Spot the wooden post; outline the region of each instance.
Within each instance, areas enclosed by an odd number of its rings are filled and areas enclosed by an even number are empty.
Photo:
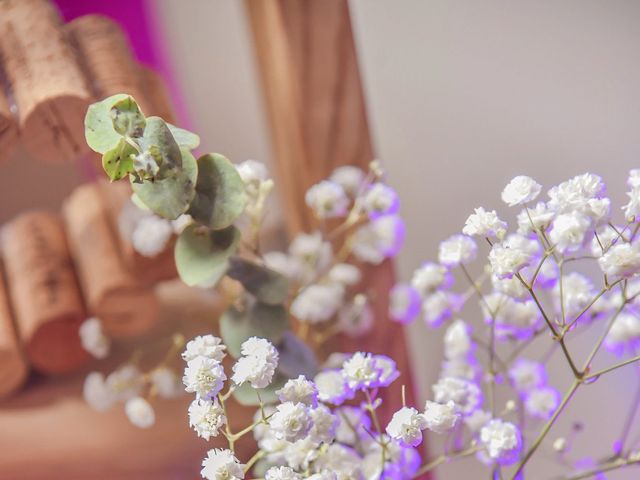
[[[355,165],[365,169],[374,157],[367,121],[364,97],[360,80],[347,0],[245,0],[254,37],[258,63],[260,68],[278,168],[278,174],[289,232],[293,234],[313,228],[313,221],[305,206],[304,193],[313,184],[328,176],[335,167],[342,165]],[[401,404],[401,384],[407,385],[407,402],[414,401],[406,343],[402,329],[388,320],[388,293],[394,282],[394,270],[391,261],[377,267],[365,268],[363,289],[372,293],[376,322],[374,330],[361,340],[341,339],[341,347],[346,351],[364,349],[393,356],[403,374],[390,388],[383,415],[387,417]]]

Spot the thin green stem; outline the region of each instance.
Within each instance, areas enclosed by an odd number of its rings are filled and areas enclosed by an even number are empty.
[[[640,458],[627,459],[621,458],[617,458],[617,459],[601,464],[595,467],[563,478],[563,480],[581,480],[590,478],[600,473],[604,473],[640,463]]]
[[[608,373],[617,369],[639,361],[640,361],[640,355],[614,365],[595,372],[588,375],[583,379],[586,381],[599,377],[604,374]]]
[[[412,479],[418,478],[420,476],[426,473],[431,471],[440,465],[449,461],[465,457],[476,453],[480,448],[476,445],[472,445],[467,448],[447,455],[444,454],[437,457],[433,460],[429,462],[424,465],[413,475]]]
[[[542,442],[560,414],[564,409],[580,384],[580,381],[576,379],[566,393],[560,404],[553,415],[545,425],[538,436],[521,461],[518,465],[515,471],[511,477],[511,480],[515,480]]]

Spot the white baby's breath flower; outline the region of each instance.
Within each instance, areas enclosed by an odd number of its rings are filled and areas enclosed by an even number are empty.
[[[400,373],[397,369],[397,366],[395,361],[389,357],[384,355],[374,355],[373,357],[376,362],[376,367],[380,369],[380,374],[378,379],[373,386],[380,387],[386,387],[388,386],[399,377]]]
[[[318,395],[318,391],[314,383],[308,380],[301,374],[297,379],[289,379],[281,389],[275,392],[278,396],[281,402],[286,402],[301,403],[314,408],[317,406]]]
[[[522,235],[527,235],[538,231],[545,232],[551,223],[555,215],[555,211],[551,209],[548,205],[543,202],[538,202],[534,207],[522,210],[517,217],[518,229],[518,233]]]
[[[477,252],[477,246],[475,242],[471,237],[464,235],[453,235],[441,243],[439,247],[438,259],[440,263],[448,267],[453,267],[472,262],[476,258]]]
[[[280,273],[290,279],[298,279],[302,271],[302,266],[298,259],[283,252],[275,251],[264,253],[263,258],[266,267],[279,273]]]
[[[249,195],[254,198],[258,196],[261,184],[269,179],[269,173],[267,168],[264,163],[250,159],[236,165],[236,169],[242,180]]]
[[[324,474],[324,472],[334,472],[337,479],[358,479],[362,478],[361,466],[362,462],[360,455],[353,449],[337,443],[333,443],[325,450],[321,451],[314,464],[314,468],[318,470]]]
[[[387,258],[392,258],[398,253],[404,243],[405,233],[405,226],[403,221],[399,216],[392,214],[377,217],[370,222],[358,228],[353,237],[353,253],[356,258],[364,262],[376,265],[379,264]]]
[[[550,198],[548,206],[559,213],[578,212],[588,215],[590,211],[588,203],[590,199],[595,199],[604,193],[605,188],[604,184],[599,176],[588,173],[572,178],[550,189],[548,193]]]
[[[561,253],[577,251],[583,246],[586,239],[587,230],[592,226],[587,216],[574,212],[558,215],[553,222],[550,234],[550,240]]]
[[[340,370],[326,370],[318,373],[314,379],[314,382],[318,390],[318,397],[320,401],[336,405],[342,404],[345,400],[353,397],[354,392],[348,385]]]
[[[489,261],[491,265],[492,271],[498,278],[503,279],[512,277],[525,267],[531,263],[531,255],[526,250],[519,248],[514,248],[506,242],[499,244],[494,244],[489,255]]]
[[[481,207],[475,209],[474,213],[468,217],[462,230],[465,235],[502,239],[506,233],[507,224],[499,218],[495,210],[488,211]]]
[[[201,476],[207,480],[240,480],[244,479],[244,467],[234,455],[232,451],[225,449],[213,449],[208,451],[207,456],[202,463]]]
[[[330,180],[340,185],[346,193],[353,197],[357,195],[363,183],[365,175],[362,169],[354,166],[347,165],[336,168],[330,176]]]
[[[178,375],[171,369],[167,367],[162,366],[153,370],[150,374],[150,379],[153,390],[162,398],[170,399],[179,397],[185,392],[181,381]]]
[[[278,350],[268,340],[255,337],[251,337],[242,344],[241,349],[242,357],[234,364],[232,380],[238,385],[247,382],[251,383],[253,388],[266,388],[271,382],[275,373],[279,358]]]
[[[188,409],[189,420],[189,424],[196,432],[198,436],[208,441],[212,437],[216,437],[221,429],[226,423],[227,419],[223,409],[216,399],[212,400],[204,399],[195,399],[190,405]]]
[[[95,317],[91,317],[82,323],[79,328],[79,334],[82,346],[89,353],[96,358],[103,359],[108,355],[111,344],[110,338],[105,335],[101,321]]]
[[[473,412],[482,402],[482,393],[478,386],[473,382],[459,378],[445,377],[439,379],[437,383],[432,386],[435,401],[441,404],[445,404],[452,401],[460,413],[467,415]]]
[[[470,328],[463,320],[456,320],[446,330],[444,337],[444,345],[445,357],[450,360],[465,358],[471,352],[473,345]]]
[[[382,183],[373,183],[364,194],[362,199],[362,203],[365,209],[371,218],[374,218],[381,215],[397,213],[399,202],[396,192],[390,187]]]
[[[217,361],[213,359],[205,357],[196,357],[188,362],[184,372],[183,381],[186,391],[192,393],[196,393],[199,398],[211,398],[216,396],[222,388],[227,377],[221,364]]]
[[[507,184],[502,193],[501,199],[508,205],[511,206],[520,205],[531,202],[537,198],[541,191],[541,185],[530,177],[526,176],[516,176]]]
[[[289,254],[298,261],[301,267],[306,267],[311,271],[311,275],[316,276],[318,271],[322,272],[327,270],[331,264],[333,256],[333,251],[330,243],[324,241],[321,232],[315,232],[310,234],[301,233],[297,235],[290,244],[289,249]]]
[[[564,275],[562,284],[563,288],[563,294],[565,318],[571,319],[579,314],[592,300],[596,293],[593,284],[589,278],[577,272],[571,272]],[[557,311],[561,312],[560,299],[560,286],[559,283],[554,287],[554,302]],[[585,314],[580,318],[585,319]]]
[[[153,408],[147,400],[142,397],[135,397],[128,400],[125,405],[125,412],[130,422],[137,427],[145,429],[154,425],[155,421],[155,413]]]
[[[492,416],[491,412],[480,410],[476,410],[471,414],[467,416],[463,419],[464,423],[467,427],[471,433],[475,433],[479,432],[484,425],[485,425],[491,420]]]
[[[111,391],[113,396],[116,401],[125,401],[139,395],[144,385],[144,378],[142,373],[134,364],[124,364],[106,377],[106,387]]]
[[[328,180],[324,180],[319,183],[312,186],[305,194],[305,201],[319,219],[340,217],[346,215],[350,201],[342,187],[336,183]]]
[[[640,270],[640,250],[637,245],[622,242],[612,246],[598,261],[600,267],[605,274],[611,277],[621,277],[628,278],[637,274]]]
[[[315,408],[311,409],[310,413],[313,425],[309,433],[311,440],[316,443],[331,443],[335,438],[339,420],[337,416],[331,413],[331,411],[325,405],[320,405]]]
[[[357,352],[348,360],[343,364],[342,373],[349,387],[355,390],[370,387],[377,381],[382,372],[375,359],[370,353]]]
[[[614,245],[622,241],[618,233],[623,231],[624,227],[618,226],[614,228],[609,225],[607,225],[597,231],[597,235],[592,238],[590,247],[591,253],[594,257],[600,257],[610,249]]]
[[[441,291],[436,291],[425,298],[422,304],[423,319],[427,325],[433,328],[437,328],[442,325],[445,321],[451,318],[462,309],[463,303],[462,297],[451,292]]]
[[[332,283],[330,284],[312,284],[302,290],[295,298],[292,303],[290,308],[291,314],[301,321],[313,324],[325,322],[329,320],[337,313],[338,309],[342,304],[344,296],[344,288],[338,284]]]
[[[222,344],[222,340],[216,336],[210,335],[204,335],[202,336],[197,336],[187,343],[185,351],[182,354],[182,358],[187,362],[199,357],[209,358],[218,362],[221,362],[225,355],[226,346]]]
[[[309,408],[302,403],[284,402],[276,407],[275,413],[270,417],[269,422],[270,427],[275,437],[281,439],[291,442],[303,439],[309,432],[313,424]]]
[[[519,429],[514,424],[497,419],[492,419],[480,430],[480,440],[486,449],[490,458],[504,465],[509,465],[518,460],[518,456],[522,446],[522,438]]]
[[[451,430],[455,425],[459,416],[456,411],[456,407],[453,401],[449,401],[444,404],[434,402],[427,400],[425,406],[424,416],[426,428],[435,433],[442,434]]]
[[[354,265],[346,263],[337,263],[328,271],[328,277],[330,281],[347,286],[351,286],[357,284],[361,279],[361,274],[359,269]]]
[[[495,290],[515,299],[520,299],[528,297],[529,293],[521,281],[521,280],[514,276],[510,278],[501,278],[495,274],[491,274],[491,282]],[[526,269],[526,267],[524,267],[523,274]]]
[[[560,401],[560,397],[557,391],[550,387],[542,387],[531,390],[525,397],[525,409],[527,414],[535,418],[544,419],[550,418],[558,406]]]
[[[405,445],[416,446],[422,442],[422,432],[427,426],[427,422],[423,415],[418,412],[415,408],[407,407],[402,407],[400,410],[396,411],[386,428],[387,434],[394,439],[398,440]]]
[[[637,222],[640,220],[640,187],[634,187],[631,191],[627,192],[627,196],[629,197],[629,201],[626,205],[622,207],[625,217],[628,221]]]
[[[265,474],[265,480],[299,480],[303,477],[297,473],[290,467],[284,466],[275,466],[268,469]]]
[[[525,359],[518,359],[509,370],[509,378],[514,388],[520,393],[526,393],[543,385],[546,381],[546,372],[543,364]]]
[[[131,239],[134,250],[144,257],[154,257],[163,252],[167,245],[173,234],[173,228],[171,222],[156,215],[146,215],[140,219],[133,231]]]
[[[90,372],[85,379],[83,387],[83,396],[88,405],[95,410],[102,412],[111,408],[115,401],[114,395],[110,388],[106,385],[104,374],[97,372]]]
[[[343,332],[352,337],[357,338],[367,334],[372,328],[374,324],[374,314],[365,295],[363,294],[356,294],[352,300],[341,307],[338,312],[338,325]]]
[[[423,297],[436,290],[441,288],[444,289],[449,288],[453,283],[453,276],[445,266],[431,262],[425,262],[412,274],[411,284],[416,291]]]
[[[390,292],[389,299],[389,315],[391,319],[397,322],[407,324],[412,322],[420,311],[420,297],[417,291],[411,285],[400,283],[394,286]]]
[[[609,350],[618,355],[622,354],[627,346],[632,351],[640,342],[640,319],[637,313],[622,312],[618,314],[607,335],[604,342],[604,346]]]

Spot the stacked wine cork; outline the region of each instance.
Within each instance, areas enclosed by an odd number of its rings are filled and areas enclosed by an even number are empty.
[[[105,17],[94,15],[82,16],[63,26],[58,12],[49,0],[1,0],[0,8],[0,161],[10,157],[19,139],[34,158],[54,162],[69,162],[89,152],[84,137],[83,121],[88,105],[98,99],[117,93],[129,93],[135,97],[145,114],[157,114],[171,122],[173,115],[162,81],[156,73],[137,63],[123,32],[116,23]]]
[[[147,333],[158,319],[159,305],[154,289],[154,283],[176,277],[171,243],[154,258],[143,257],[135,252],[128,236],[124,234],[119,224],[124,210],[133,206],[127,184],[112,184],[105,181],[81,185],[67,199],[60,214],[43,211],[35,211],[24,213],[3,226],[0,245],[1,260],[0,283],[0,398],[16,390],[23,383],[31,369],[47,374],[61,374],[76,370],[88,361],[89,357],[82,347],[79,332],[80,325],[89,315],[100,318],[108,335],[115,338],[134,336]]]

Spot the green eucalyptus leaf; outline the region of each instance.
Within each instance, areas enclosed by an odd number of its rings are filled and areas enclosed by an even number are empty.
[[[279,361],[278,370],[288,378],[296,378],[300,375],[304,375],[307,378],[312,379],[318,373],[318,361],[313,351],[291,331],[284,332],[284,334],[281,342],[278,347],[279,353]]]
[[[145,129],[145,118],[134,99],[130,96],[115,102],[110,111],[114,130],[120,135],[135,138],[141,137]]]
[[[149,207],[134,193],[131,194],[131,199],[132,203],[138,207],[140,209],[146,211],[150,211]]]
[[[132,176],[131,180],[133,191],[137,196],[148,208],[161,217],[171,220],[175,219],[187,210],[195,195],[195,184],[197,176],[197,163],[192,154],[186,150],[182,150],[182,167],[175,170],[172,176],[163,179],[153,180],[145,180],[139,183]]]
[[[103,169],[112,181],[119,180],[134,170],[134,158],[137,153],[136,149],[128,143],[122,136],[116,147],[108,151],[103,155],[102,160]]]
[[[156,116],[152,116],[147,119],[147,126],[144,132],[144,136],[140,140],[140,145],[143,151],[149,154],[153,157],[160,168],[158,174],[158,178],[165,178],[172,175],[174,171],[182,166],[182,157],[181,150],[164,120]]]
[[[193,224],[186,227],[178,237],[175,247],[175,260],[178,272],[183,282],[189,286],[212,287],[224,276],[228,267],[228,258],[236,252],[240,238],[240,232],[233,226],[221,231],[211,231],[197,225]]]
[[[261,389],[255,389],[247,381],[233,391],[233,396],[239,404],[246,406],[257,406],[260,404],[257,393],[259,393],[261,401],[265,404],[272,404],[278,402],[278,396],[275,392],[283,387],[288,378],[277,371],[273,379],[272,383],[265,388]]]
[[[196,148],[200,145],[200,137],[196,134],[189,131],[173,125],[167,122],[167,126],[171,132],[175,140],[180,147],[185,149],[192,150]]]
[[[103,154],[115,148],[122,137],[114,128],[111,112],[113,106],[117,103],[131,97],[126,94],[115,94],[101,101],[91,104],[88,109],[85,118],[85,136],[87,143],[91,149],[98,153]]]
[[[247,197],[244,184],[236,169],[230,161],[221,155],[213,153],[201,156],[198,160],[198,177],[196,187],[196,194],[188,213],[196,220],[215,229],[225,228],[233,223],[243,212],[247,202]]]
[[[241,345],[249,338],[254,336],[267,339],[276,345],[283,340],[285,334],[290,328],[288,312],[283,305],[269,305],[259,302],[253,302],[247,301],[241,310],[232,305],[224,312],[220,320],[220,329],[221,337],[230,354],[236,358],[241,356]]]
[[[272,305],[284,303],[288,299],[289,285],[288,279],[283,275],[275,271],[245,259],[238,257],[233,257],[230,262],[230,267],[227,273],[230,277],[241,282],[245,289],[252,294],[260,301]]]

